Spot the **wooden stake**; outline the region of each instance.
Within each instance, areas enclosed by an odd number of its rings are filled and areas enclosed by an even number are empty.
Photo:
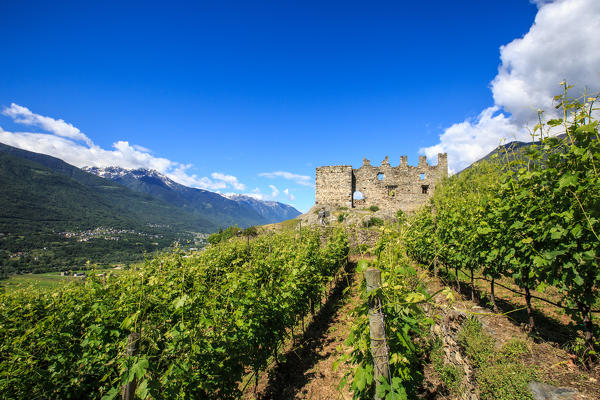
[[[137,355],[139,350],[139,344],[140,334],[133,332],[128,337],[128,343],[127,347],[126,354],[129,357]],[[122,400],[133,400],[135,395],[136,387],[137,383],[135,377],[132,381],[122,386]]]
[[[381,299],[377,297],[371,297],[369,301],[369,321],[371,345],[371,351],[374,362],[373,378],[376,384],[376,393],[381,384],[381,376],[388,382],[390,378],[389,373],[389,356],[385,336],[385,328],[382,309]],[[381,287],[381,271],[377,269],[368,269],[365,273],[366,284],[368,293]],[[381,399],[375,393],[375,400]]]

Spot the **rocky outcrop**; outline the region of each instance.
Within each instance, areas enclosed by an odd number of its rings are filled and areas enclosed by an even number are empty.
[[[462,388],[459,399],[463,400],[478,400],[477,390],[474,383],[473,368],[462,352],[462,350],[458,343],[457,336],[460,329],[463,323],[467,318],[466,313],[452,308],[446,309],[435,308],[438,314],[437,323],[431,326],[431,334],[442,342],[443,356],[443,363],[453,365],[465,374],[462,384]]]
[[[531,382],[528,386],[531,391],[533,395],[535,400],[573,400],[577,399],[578,391],[574,389],[562,387],[557,387],[550,385],[538,382]]]

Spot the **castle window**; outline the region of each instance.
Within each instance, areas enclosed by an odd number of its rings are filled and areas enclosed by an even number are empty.
[[[428,193],[429,185],[423,185],[421,186],[422,188],[422,192],[423,194],[427,194]]]
[[[386,188],[388,192],[388,196],[393,197],[395,197],[396,193],[397,186],[393,185],[395,186],[386,186]]]
[[[421,173],[420,176],[420,180],[424,180],[426,178],[426,174],[425,173]]]
[[[359,191],[355,191],[353,194],[353,199],[356,200],[360,200],[364,199],[364,195]]]
[[[377,178],[379,181],[383,181],[384,177],[384,174],[382,173],[378,173]]]

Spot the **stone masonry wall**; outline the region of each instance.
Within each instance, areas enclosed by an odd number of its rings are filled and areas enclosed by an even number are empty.
[[[351,207],[352,203],[352,166],[325,166],[316,168],[316,204],[326,204],[330,205]]]
[[[387,156],[382,162],[380,166],[372,166],[367,158],[363,160],[363,165],[356,170],[349,166],[329,166],[316,168],[316,204],[325,204],[337,206],[360,207],[368,207],[375,205],[383,209],[395,210],[400,209],[406,212],[413,212],[428,199],[434,193],[436,183],[441,179],[448,176],[447,154],[441,152],[438,156],[438,164],[434,166],[428,164],[425,156],[420,156],[418,166],[408,166],[406,156],[400,157],[400,164],[395,167],[391,166]],[[363,198],[359,200],[356,192],[360,192]]]

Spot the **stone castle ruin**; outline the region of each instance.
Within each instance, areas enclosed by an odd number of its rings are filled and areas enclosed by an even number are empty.
[[[332,166],[324,166],[316,168],[316,205],[324,205],[353,208],[359,208],[375,206],[385,210],[394,211],[400,209],[406,212],[412,212],[425,202],[434,192],[436,183],[441,179],[448,176],[447,153],[439,153],[438,158],[438,164],[434,166],[429,165],[425,156],[420,156],[418,166],[409,166],[407,162],[407,156],[401,156],[399,165],[395,167],[391,166],[387,155],[380,166],[371,166],[370,161],[365,158],[360,168],[354,169],[350,165]]]

